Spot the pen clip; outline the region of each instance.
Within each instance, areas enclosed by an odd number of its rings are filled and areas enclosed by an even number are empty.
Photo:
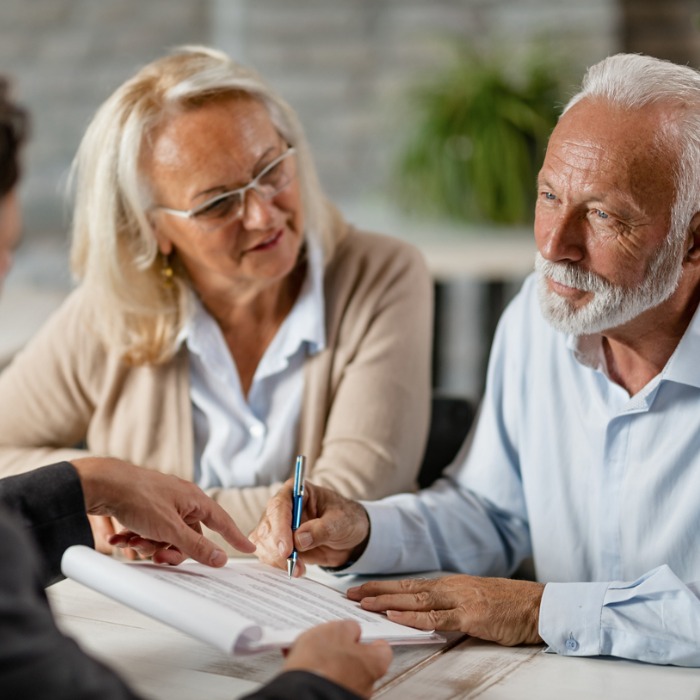
[[[294,496],[303,496],[304,490],[304,481],[305,463],[306,459],[304,455],[298,455],[295,462],[294,485],[293,490]]]

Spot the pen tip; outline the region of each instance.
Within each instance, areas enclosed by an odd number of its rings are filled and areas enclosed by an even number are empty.
[[[288,558],[287,561],[287,569],[288,577],[291,578],[294,570],[294,566],[295,562],[292,558]]]

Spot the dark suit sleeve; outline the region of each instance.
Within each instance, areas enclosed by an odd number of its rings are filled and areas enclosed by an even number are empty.
[[[281,674],[266,685],[250,695],[246,696],[240,700],[361,700],[359,696],[335,683],[315,674],[304,671],[290,671]]]
[[[74,544],[93,546],[91,531],[85,513],[82,489],[76,470],[67,462],[0,480],[0,697],[29,699],[38,700],[139,700],[113,671],[85,654],[74,641],[64,636],[56,627],[43,589],[47,582],[60,578],[60,559],[66,548]],[[295,671],[283,674],[248,697],[249,700],[358,700],[358,696],[315,674]]]
[[[41,581],[46,586],[61,579],[60,564],[61,557],[66,548],[75,544],[94,546],[91,530],[86,516],[82,489],[77,471],[70,463],[64,462],[0,480],[0,504],[13,513],[16,521],[27,531],[40,551],[42,564]]]
[[[14,516],[0,508],[0,636],[0,695],[4,698],[29,698],[36,700],[138,700],[136,696],[113,671],[85,654],[74,641],[64,636],[56,627],[42,586],[40,561],[30,539],[16,521]],[[249,700],[358,700],[356,695],[314,674],[289,671],[249,696]]]
[[[0,695],[4,698],[30,698],[34,700],[135,700],[135,696],[111,670],[85,655],[77,644],[60,633],[55,624],[42,586],[41,565],[32,542],[10,513],[0,509]]]

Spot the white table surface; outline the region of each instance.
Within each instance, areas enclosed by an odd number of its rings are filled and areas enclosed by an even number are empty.
[[[478,698],[482,700],[554,700],[588,698],[643,700],[651,699],[700,700],[700,669],[661,667],[613,659],[567,658],[545,653],[541,647],[506,648],[472,639],[444,646],[430,645],[394,647],[395,658],[386,677],[379,682],[374,696],[387,700],[446,700],[454,698]],[[252,657],[234,658],[67,579],[47,590],[59,626],[78,641],[84,649],[114,668],[145,697],[166,700],[229,700],[249,692],[275,675],[281,667],[282,657],[277,651]]]

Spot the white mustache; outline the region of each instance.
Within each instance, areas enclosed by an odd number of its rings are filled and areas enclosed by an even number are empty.
[[[540,275],[560,284],[584,291],[596,293],[602,293],[610,291],[613,286],[606,280],[592,272],[583,270],[573,264],[567,263],[558,263],[549,261],[543,258],[541,254],[537,253],[535,266],[536,270]]]

